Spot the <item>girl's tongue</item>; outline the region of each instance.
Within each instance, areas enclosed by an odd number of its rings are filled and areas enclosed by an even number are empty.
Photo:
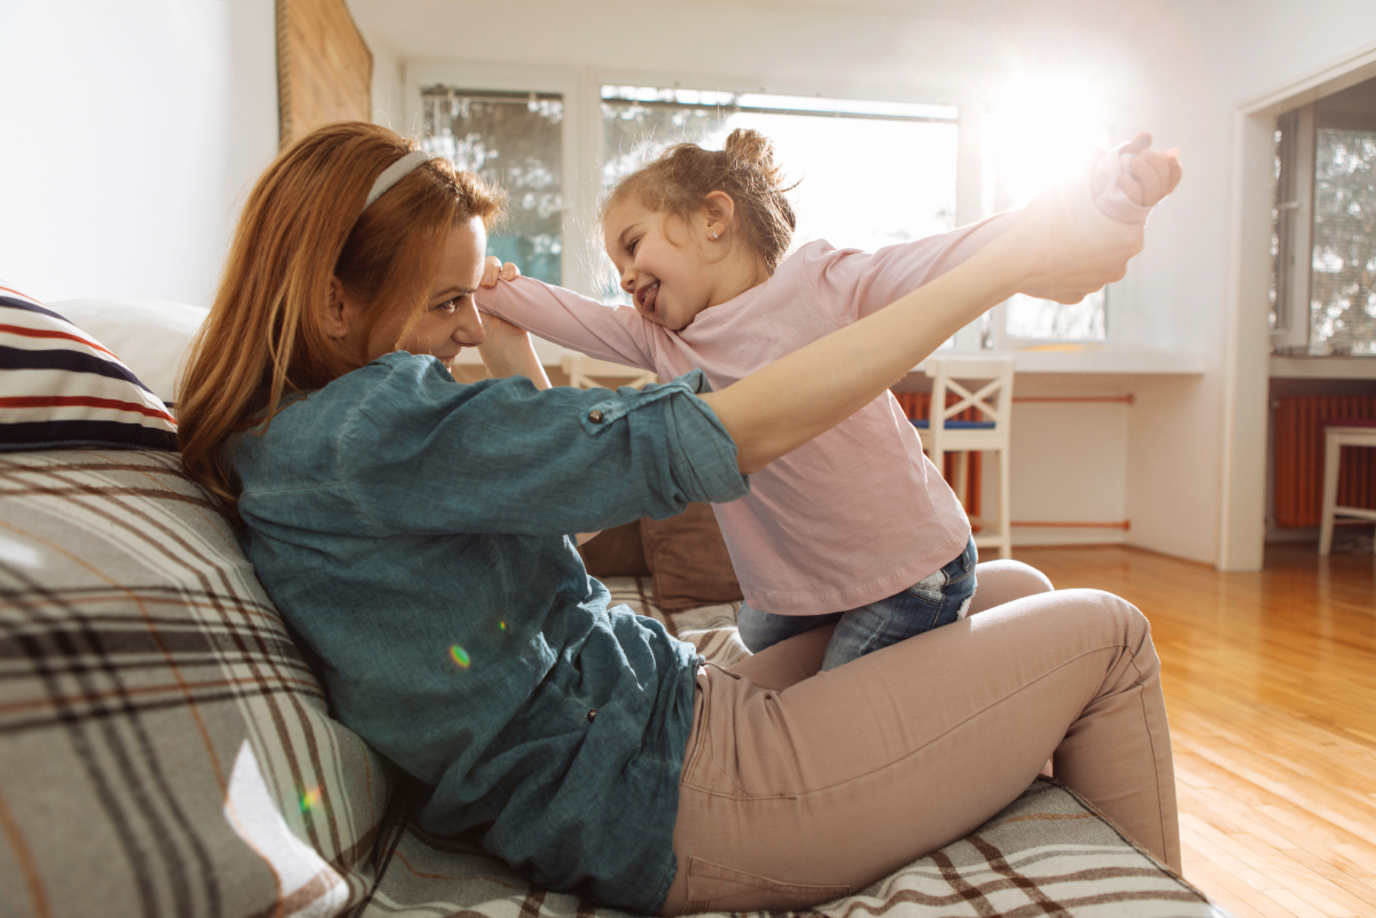
[[[656,307],[657,294],[660,286],[659,282],[656,282],[643,288],[640,294],[641,306],[642,312],[652,316],[656,314]]]

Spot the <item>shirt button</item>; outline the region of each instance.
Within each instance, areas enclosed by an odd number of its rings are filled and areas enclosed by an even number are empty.
[[[597,409],[594,409],[589,412],[588,419],[594,423],[599,423],[602,419],[603,415],[601,411]]]
[[[588,722],[593,722],[597,714],[597,709],[593,709],[588,712],[587,717]]]

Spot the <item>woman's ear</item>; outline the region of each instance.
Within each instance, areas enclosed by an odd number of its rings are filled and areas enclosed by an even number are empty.
[[[702,217],[706,234],[709,238],[715,241],[726,237],[734,222],[735,210],[735,202],[729,194],[720,190],[714,190],[705,197],[702,210]]]
[[[353,316],[353,311],[350,307],[342,284],[337,277],[332,276],[329,283],[328,297],[324,309],[324,326],[327,336],[338,339],[344,339],[348,337],[350,322]]]

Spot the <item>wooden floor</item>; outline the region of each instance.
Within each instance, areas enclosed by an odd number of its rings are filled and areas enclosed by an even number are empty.
[[[1170,717],[1179,797],[1185,876],[1240,918],[1328,918],[1332,916],[1376,916],[1376,563],[1371,555],[1337,555],[1320,560],[1313,545],[1269,548],[1263,573],[1222,575],[1210,567],[1119,547],[1019,549],[1014,556],[1045,571],[1058,588],[1095,587],[1112,591],[1133,602],[1149,617],[1163,666],[1163,685]]]

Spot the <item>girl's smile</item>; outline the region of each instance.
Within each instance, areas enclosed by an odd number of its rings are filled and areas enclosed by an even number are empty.
[[[604,225],[606,249],[620,275],[620,287],[631,295],[636,309],[650,321],[674,330],[685,329],[709,303],[711,295],[710,276],[713,265],[707,263],[691,238],[693,227],[671,216],[649,210],[633,199],[613,208],[607,215]]]
[[[634,298],[637,309],[649,316],[653,316],[658,292],[660,285],[658,281],[644,283],[635,290]]]

